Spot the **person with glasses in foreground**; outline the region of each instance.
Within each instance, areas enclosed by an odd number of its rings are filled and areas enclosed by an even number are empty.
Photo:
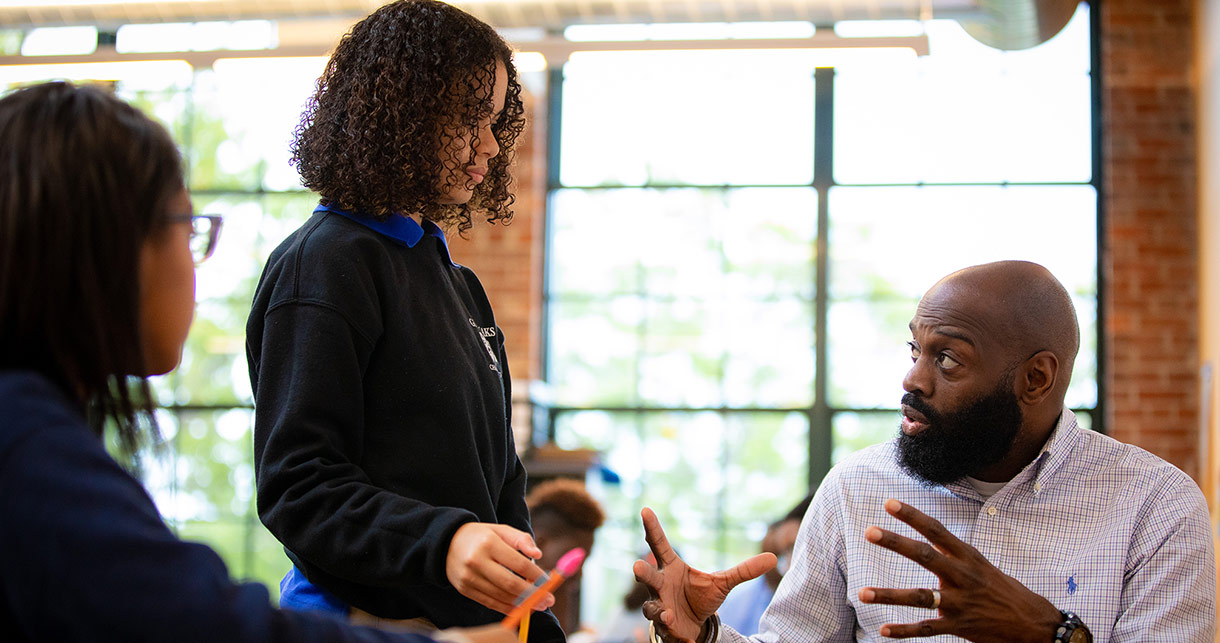
[[[1216,628],[1215,562],[1208,510],[1200,489],[1187,474],[1146,451],[1081,427],[1063,403],[1081,337],[1071,296],[1043,266],[1021,261],[1004,261],[966,268],[941,279],[921,298],[910,325],[912,366],[904,379],[900,428],[894,440],[857,452],[835,466],[820,485],[798,531],[792,562],[751,641],[868,641],[949,635],[977,642],[1213,642]],[[665,640],[742,642],[747,639],[729,627],[719,627],[715,613],[732,586],[766,572],[776,561],[771,554],[760,554],[727,571],[709,574],[688,567],[671,549],[653,511],[643,509],[645,537],[659,563],[635,562],[634,572],[655,594],[642,610]]]
[[[328,616],[280,611],[272,606],[266,587],[232,583],[220,558],[206,546],[179,541],[164,523],[147,492],[104,448],[105,427],[125,460],[158,437],[147,376],[166,373],[178,364],[194,311],[195,265],[214,250],[221,222],[218,216],[192,214],[178,151],[165,129],[103,90],[57,82],[17,90],[0,101],[0,641],[162,641],[183,642],[324,641],[428,643],[433,637],[357,628]],[[502,629],[440,632],[435,638],[509,643],[517,637]]]

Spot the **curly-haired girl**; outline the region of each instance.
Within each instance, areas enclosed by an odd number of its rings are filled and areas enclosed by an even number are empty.
[[[468,230],[474,212],[493,221],[511,219],[508,166],[524,122],[520,88],[509,47],[490,26],[449,5],[432,0],[400,0],[384,6],[354,26],[334,51],[297,131],[292,153],[305,184],[322,196],[314,215],[271,254],[257,290],[249,321],[247,350],[256,405],[255,448],[259,515],[295,564],[283,584],[282,605],[346,612],[354,619],[403,620],[439,627],[490,623],[499,619],[544,571],[532,561],[541,554],[532,540],[524,493],[526,474],[515,452],[510,424],[510,384],[503,339],[482,286],[470,270],[451,262],[442,228]],[[563,634],[549,612],[530,629],[531,641],[563,641]]]

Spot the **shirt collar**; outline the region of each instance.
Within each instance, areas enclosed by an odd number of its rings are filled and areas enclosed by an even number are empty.
[[[438,238],[446,260],[454,266],[443,231],[432,221],[424,219],[422,225],[410,217],[396,214],[388,216],[383,220],[362,212],[345,210],[333,205],[319,204],[313,212],[327,212],[340,215],[364,226],[409,248],[413,248],[426,234]]]
[[[1064,408],[1055,427],[1038,457],[1031,463],[1029,467],[1037,467],[1034,482],[1034,494],[1040,493],[1051,483],[1053,474],[1068,461],[1070,454],[1081,440],[1083,429],[1079,426],[1076,416],[1070,409]]]

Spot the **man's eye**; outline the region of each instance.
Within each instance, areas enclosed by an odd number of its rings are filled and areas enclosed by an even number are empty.
[[[949,369],[961,365],[946,353],[941,353],[937,358],[937,363],[942,368]]]
[[[910,351],[910,355],[913,362],[917,360],[921,353],[919,347],[913,342],[907,342]]]

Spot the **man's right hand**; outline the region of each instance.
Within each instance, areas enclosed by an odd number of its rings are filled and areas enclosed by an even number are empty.
[[[652,599],[643,605],[643,615],[653,622],[658,633],[666,641],[692,642],[697,640],[705,623],[723,602],[734,586],[764,574],[776,565],[775,554],[763,553],[752,557],[730,569],[710,574],[689,567],[672,549],[654,512],[647,507],[641,511],[647,542],[657,562],[656,567],[643,560],[635,561],[633,569],[636,579],[649,587]]]

